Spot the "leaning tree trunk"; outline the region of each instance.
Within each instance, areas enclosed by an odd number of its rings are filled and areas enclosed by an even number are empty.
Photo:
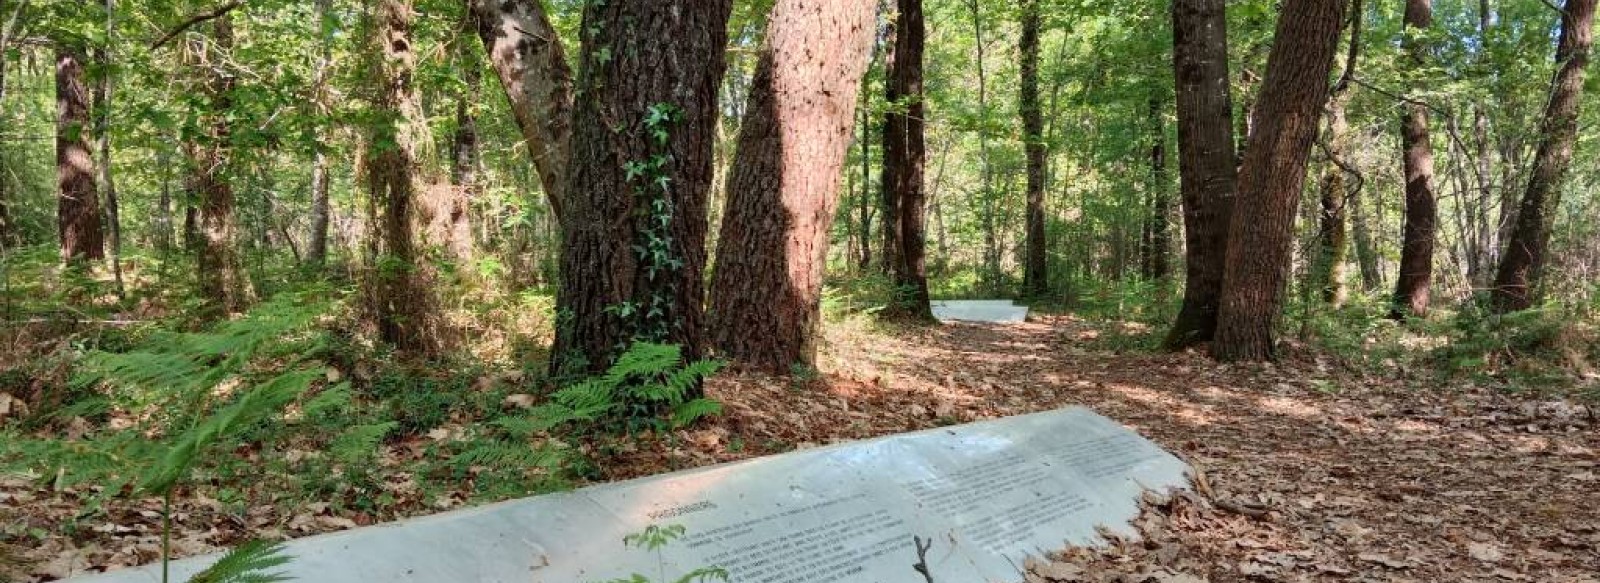
[[[365,162],[370,200],[366,287],[364,291],[368,315],[373,319],[381,339],[402,350],[426,354],[439,348],[435,303],[427,263],[419,259],[413,234],[419,188],[417,151],[429,137],[414,78],[416,57],[412,47],[413,10],[409,0],[378,0],[373,17],[375,32],[370,49],[375,51],[373,72],[376,89],[372,103],[378,118],[371,124]]]
[[[1255,361],[1273,358],[1275,324],[1282,308],[1293,243],[1293,225],[1306,173],[1306,165],[1318,128],[1321,107],[1327,98],[1330,72],[1345,12],[1345,0],[1285,0],[1281,10],[1262,88],[1256,107],[1254,127],[1239,176],[1239,192],[1228,238],[1227,257],[1216,336],[1211,348],[1214,356],[1222,361]]]
[[[1405,211],[1401,255],[1391,318],[1426,317],[1429,304],[1437,226],[1437,204],[1433,181],[1433,157],[1429,136],[1428,110],[1424,104],[1408,102],[1405,106],[1401,132],[1403,172],[1405,181]],[[1404,26],[1422,33],[1432,25],[1432,0],[1406,0]],[[1410,66],[1418,70],[1427,66],[1425,43],[1414,37],[1406,39]]]
[[[1523,196],[1514,228],[1505,246],[1492,291],[1492,305],[1495,312],[1506,313],[1528,309],[1533,305],[1547,260],[1549,240],[1576,142],[1581,98],[1593,37],[1593,22],[1597,0],[1569,0],[1565,3],[1560,40],[1556,55],[1559,68],[1555,74],[1542,128],[1541,137],[1527,188]]]
[[[1235,160],[1226,27],[1225,0],[1173,0],[1174,57],[1180,184],[1185,234],[1186,281],[1181,309],[1163,345],[1173,351],[1211,340],[1215,331],[1229,226],[1235,187]]]
[[[330,187],[328,147],[324,134],[333,128],[325,123],[312,139],[311,198],[310,221],[306,258],[312,266],[320,267],[326,263],[328,233],[330,218]],[[331,112],[328,91],[328,85],[332,61],[331,49],[333,41],[328,21],[331,16],[332,0],[315,0],[315,12],[320,32],[320,54],[314,68],[311,104],[319,119],[329,119]]]
[[[639,340],[679,344],[686,359],[699,359],[705,352],[703,325],[703,284],[708,196],[713,176],[713,142],[716,136],[718,92],[725,65],[726,26],[732,0],[656,0],[649,2],[588,2],[583,17],[583,53],[577,86],[584,98],[576,103],[572,125],[571,160],[563,209],[563,240],[556,340],[550,366],[555,374],[600,372],[628,345]]]
[[[201,295],[208,303],[213,316],[241,313],[253,302],[254,294],[239,258],[236,242],[238,228],[235,210],[235,194],[230,180],[231,132],[229,113],[233,106],[234,75],[221,71],[234,40],[231,17],[225,15],[213,21],[214,34],[209,47],[199,43],[195,50],[201,65],[207,72],[204,81],[208,102],[204,117],[208,125],[204,142],[193,149],[196,154],[192,178],[196,199],[197,273]]]
[[[870,0],[780,0],[773,8],[764,47],[752,81],[745,117],[741,126],[710,291],[709,335],[712,346],[727,357],[777,373],[789,373],[793,365],[814,366],[820,320],[820,294],[829,234],[839,197],[839,178],[850,142],[856,95],[870,52],[876,7]]]
[[[1022,120],[1024,145],[1027,160],[1026,180],[1027,184],[1026,237],[1026,259],[1024,267],[1024,293],[1035,296],[1042,296],[1048,292],[1045,204],[1047,149],[1040,99],[1038,75],[1041,23],[1039,0],[1022,0],[1022,16],[1019,49],[1021,55],[1019,109]]]
[[[891,271],[897,287],[908,292],[888,311],[890,316],[901,317],[916,321],[932,321],[932,315],[926,276],[925,110],[923,64],[925,25],[921,0],[898,0],[892,49],[886,73],[888,99],[897,104],[885,119],[883,169],[885,198],[898,201],[898,212],[893,216],[885,216],[884,231],[895,231],[899,248],[893,256],[886,248],[882,256],[892,267]]]
[[[572,77],[559,36],[552,25],[540,0],[467,0],[472,18],[489,59],[508,97],[514,118],[524,139],[552,212],[559,219],[563,216],[572,131],[573,99]]]
[[[85,55],[82,47],[63,43],[57,46],[55,75],[57,104],[56,159],[58,186],[58,229],[61,259],[69,263],[85,267],[87,261],[104,260],[104,239],[98,197],[96,190],[95,163],[90,147],[91,126],[89,90],[84,67]]]

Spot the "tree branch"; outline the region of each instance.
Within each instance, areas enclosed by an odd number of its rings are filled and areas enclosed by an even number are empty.
[[[193,16],[168,32],[151,44],[150,48],[153,50],[161,47],[190,28],[200,23],[219,18],[242,5],[242,0],[234,0],[217,7],[210,11]]]

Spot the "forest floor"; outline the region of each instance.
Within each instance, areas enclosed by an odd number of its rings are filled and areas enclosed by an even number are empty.
[[[924,329],[879,330],[852,320],[830,327],[820,376],[801,380],[744,374],[722,374],[708,383],[708,393],[725,404],[726,414],[677,436],[611,452],[597,460],[607,479],[620,479],[799,448],[1075,405],[1087,406],[1145,434],[1195,465],[1204,476],[1194,493],[1148,498],[1147,511],[1137,522],[1146,540],[1066,552],[1059,562],[1032,564],[1029,582],[1319,581],[1600,583],[1600,431],[1594,408],[1550,396],[1512,395],[1394,367],[1370,372],[1303,349],[1274,365],[1221,366],[1198,354],[1159,354],[1120,350],[1121,326],[1046,314],[1019,325],[956,324]],[[31,581],[65,563],[73,570],[111,566],[141,555],[121,548],[149,543],[149,525],[102,524],[51,537],[12,560],[33,565]],[[204,541],[237,540],[256,521],[240,522],[182,501],[184,553],[212,551]],[[71,517],[74,507],[32,482],[0,479],[0,506],[28,507],[29,519],[42,524]],[[261,523],[302,525],[280,530],[296,536],[356,526],[369,521],[320,508],[276,510]],[[120,515],[153,520],[150,509]]]

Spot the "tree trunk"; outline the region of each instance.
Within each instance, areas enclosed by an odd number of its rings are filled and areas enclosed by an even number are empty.
[[[1552,89],[1542,125],[1541,137],[1527,188],[1522,199],[1514,228],[1505,246],[1492,291],[1492,306],[1496,312],[1505,313],[1529,309],[1535,301],[1546,263],[1549,241],[1577,136],[1580,102],[1593,36],[1593,22],[1597,0],[1567,0],[1563,13],[1561,34],[1556,56],[1559,67],[1552,81]]]
[[[1362,284],[1363,291],[1371,292],[1382,287],[1383,279],[1379,266],[1378,253],[1369,229],[1367,217],[1362,202],[1360,189],[1352,191],[1346,204],[1351,220],[1351,226]]]
[[[814,366],[820,319],[820,296],[829,232],[838,201],[840,175],[851,139],[855,102],[870,53],[876,5],[871,1],[781,0],[773,7],[763,50],[755,72],[738,141],[710,291],[709,335],[712,346],[730,358],[783,375],[795,365]]]
[[[1150,156],[1150,205],[1145,220],[1145,234],[1141,270],[1145,279],[1152,281],[1165,280],[1170,274],[1170,257],[1171,238],[1168,223],[1172,202],[1168,189],[1166,132],[1163,119],[1162,100],[1158,98],[1150,98],[1151,141]]]
[[[869,103],[870,88],[864,78],[860,92],[859,114],[861,131],[858,141],[861,151],[861,196],[858,201],[859,211],[859,256],[858,265],[861,272],[865,273],[871,266],[872,210],[871,186],[872,182],[870,149],[871,119]]]
[[[658,0],[650,2],[588,2],[583,17],[583,54],[578,83],[580,99],[574,111],[571,157],[566,193],[558,312],[562,314],[551,359],[552,374],[600,372],[632,341],[647,341],[680,344],[685,359],[696,360],[704,356],[703,289],[708,192],[711,186],[719,88],[725,65],[726,26],[732,0]]]
[[[1348,299],[1344,283],[1346,258],[1348,245],[1347,202],[1353,192],[1361,188],[1362,177],[1349,165],[1348,158],[1351,142],[1346,111],[1352,96],[1351,89],[1358,60],[1361,41],[1362,0],[1352,0],[1350,11],[1350,33],[1343,73],[1329,96],[1326,109],[1329,135],[1325,144],[1329,162],[1324,171],[1321,185],[1319,223],[1316,254],[1312,261],[1310,287],[1320,293],[1322,301],[1335,308],[1342,307]],[[1347,175],[1355,174],[1357,182],[1353,189],[1346,184]]]
[[[904,203],[900,200],[901,191],[894,187],[903,171],[897,159],[891,160],[891,141],[899,140],[903,143],[906,132],[903,122],[905,118],[904,108],[908,107],[905,96],[900,93],[895,75],[900,47],[898,30],[901,23],[898,17],[889,19],[884,52],[884,100],[886,109],[880,137],[882,141],[880,179],[880,220],[882,236],[879,252],[879,264],[883,273],[893,276],[904,262],[900,243],[901,229],[900,210]],[[897,3],[896,14],[900,11]]]
[[[898,14],[895,20],[894,43],[886,72],[888,100],[901,105],[892,108],[885,121],[883,167],[885,198],[898,201],[898,211],[894,217],[885,216],[885,231],[894,231],[900,248],[895,255],[884,252],[885,262],[894,259],[892,271],[896,285],[907,292],[888,312],[890,317],[901,317],[916,321],[933,321],[926,277],[925,113],[923,64],[925,25],[921,0],[897,0]]]
[[[997,194],[993,184],[992,161],[987,128],[988,119],[987,88],[985,69],[985,45],[979,0],[967,0],[973,24],[975,56],[974,62],[976,75],[979,124],[978,133],[981,189],[980,194],[980,223],[984,238],[982,278],[991,294],[1000,291],[1002,277],[1001,264],[1001,251],[998,239],[998,219],[996,205]]]
[[[100,159],[98,178],[99,188],[104,193],[105,215],[110,251],[110,260],[116,293],[119,298],[125,297],[125,287],[121,259],[121,226],[120,207],[112,169],[112,144],[110,130],[111,107],[113,91],[113,76],[111,48],[114,44],[114,26],[115,0],[104,0],[105,20],[104,26],[105,46],[95,51],[96,63],[99,73],[94,92],[95,130]]]
[[[1401,133],[1403,170],[1405,182],[1405,213],[1401,255],[1391,318],[1426,317],[1429,304],[1437,226],[1437,204],[1433,181],[1433,157],[1429,136],[1428,110],[1424,104],[1408,103],[1405,107]],[[1420,34],[1432,25],[1432,0],[1407,0],[1404,16],[1404,27],[1418,30]],[[1413,37],[1405,39],[1412,68],[1419,70],[1427,66],[1426,45]]]
[[[58,186],[58,229],[61,259],[68,263],[86,267],[87,262],[104,259],[104,238],[95,179],[95,161],[91,152],[89,140],[92,132],[90,116],[90,96],[84,66],[85,55],[82,47],[61,43],[56,49],[56,92],[57,104],[56,159]]]
[[[217,49],[214,53],[203,43],[196,43],[195,51],[206,74],[204,82],[209,101],[203,118],[208,126],[204,143],[196,145],[193,182],[196,199],[197,270],[200,292],[209,304],[212,317],[243,312],[253,300],[253,291],[239,259],[236,244],[238,227],[235,211],[235,195],[230,179],[231,146],[229,113],[233,105],[234,75],[222,71],[234,40],[230,17],[225,15],[212,22],[214,32],[211,44]]]
[[[540,0],[467,0],[482,43],[507,95],[516,122],[526,143],[529,155],[538,172],[551,211],[560,219],[564,214],[567,169],[571,155],[569,142],[572,133],[573,107],[572,77],[559,36],[552,25]]]
[[[1180,311],[1163,345],[1173,351],[1212,339],[1216,326],[1236,176],[1226,25],[1225,0],[1173,0],[1174,57],[1180,184],[1185,234],[1185,292]]]
[[[1040,98],[1038,74],[1041,30],[1039,0],[1022,0],[1021,38],[1019,42],[1021,81],[1019,104],[1027,166],[1026,257],[1024,272],[1024,293],[1034,296],[1044,296],[1048,291],[1046,226],[1045,221],[1045,205],[1047,149]]]
[[[311,266],[320,267],[326,263],[330,207],[329,198],[330,188],[329,165],[327,157],[328,146],[323,134],[332,129],[330,124],[325,124],[313,137],[312,149],[310,229],[306,255]],[[330,24],[332,0],[315,0],[315,16],[319,25],[321,53],[315,65],[313,76],[312,105],[318,117],[326,121],[331,114],[327,87],[331,68],[332,28]]]
[[[1306,165],[1318,128],[1321,106],[1326,102],[1333,57],[1337,47],[1346,4],[1344,0],[1284,0],[1255,113],[1254,128],[1239,176],[1239,193],[1229,232],[1226,265],[1213,356],[1224,361],[1272,359],[1276,321],[1282,308],[1293,243],[1293,224],[1306,172]]]
[[[479,165],[479,142],[475,106],[480,100],[481,66],[470,44],[456,43],[456,65],[461,75],[463,90],[456,98],[455,117],[456,124],[451,138],[450,159],[450,188],[435,187],[430,190],[426,206],[428,243],[442,250],[446,256],[459,262],[469,261],[473,254],[473,240],[471,222],[471,205],[477,194],[477,176]]]
[[[374,70],[376,89],[373,106],[379,117],[371,124],[365,163],[370,197],[366,288],[367,310],[375,322],[380,338],[402,350],[427,354],[440,347],[428,265],[419,259],[412,236],[419,188],[417,150],[429,137],[414,78],[416,57],[412,44],[413,8],[408,0],[378,0],[373,17],[375,29],[370,50],[377,51]]]

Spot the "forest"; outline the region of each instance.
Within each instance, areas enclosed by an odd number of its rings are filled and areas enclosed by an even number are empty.
[[[1147,508],[1146,541],[1063,554],[1098,579],[1029,573],[1030,581],[1598,581],[1600,514],[1588,498],[1600,480],[1600,76],[1588,75],[1596,0],[0,0],[0,581],[45,581],[235,548],[238,571],[195,580],[242,581],[274,563],[279,541],[548,492],[921,429],[1083,404],[1134,428],[1205,472],[1195,507]],[[1031,310],[1018,325],[939,321],[934,306],[959,299],[1009,299]]]

